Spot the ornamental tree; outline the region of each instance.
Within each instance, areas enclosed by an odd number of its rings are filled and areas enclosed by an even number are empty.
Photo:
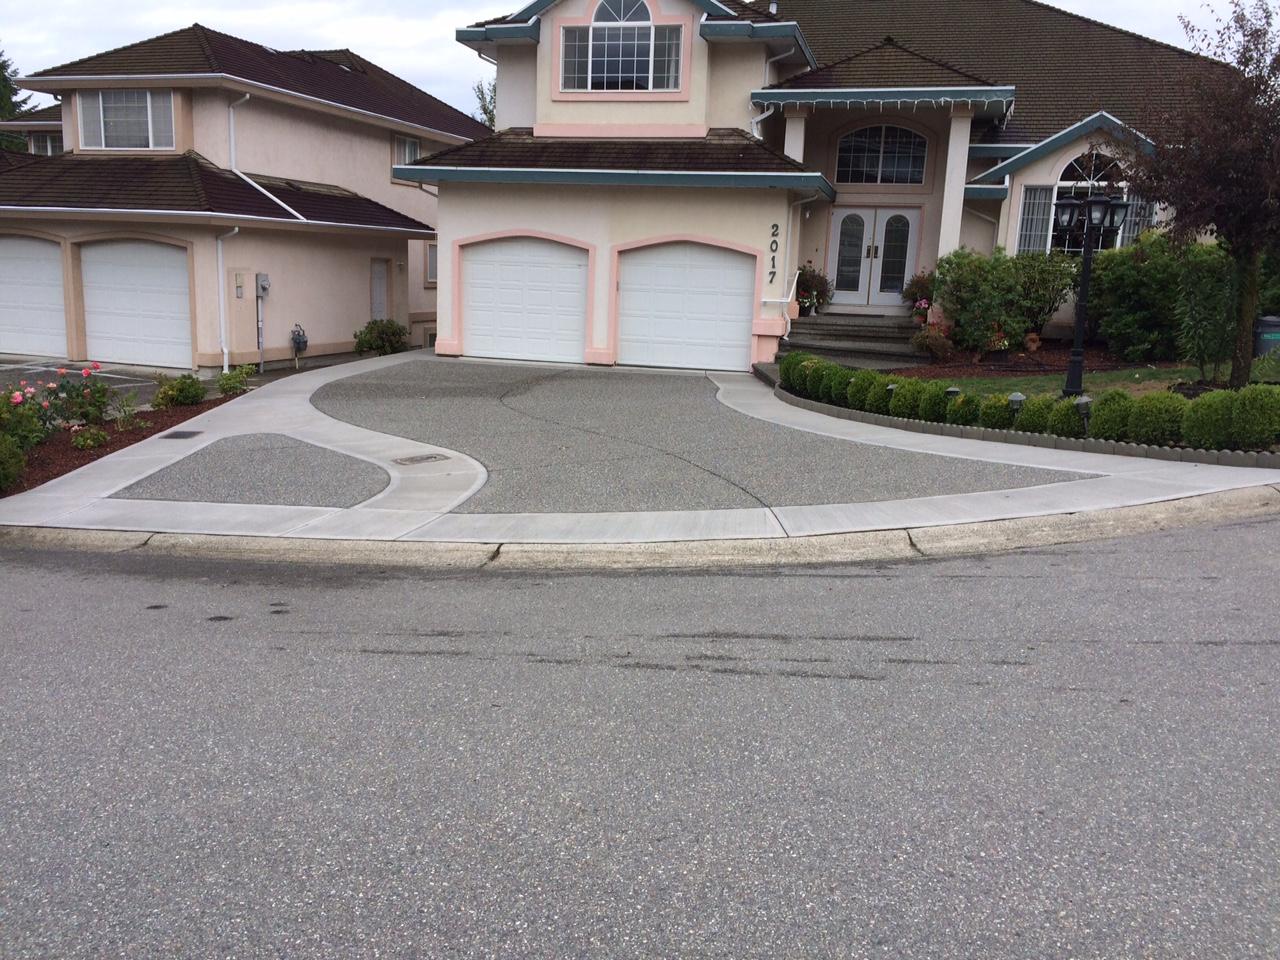
[[[1229,0],[1229,12],[1211,29],[1198,28],[1185,17],[1180,18],[1192,49],[1207,59],[1188,74],[1186,101],[1143,132],[1152,143],[1129,149],[1125,158],[1131,184],[1142,197],[1171,209],[1170,232],[1178,239],[1189,241],[1207,235],[1217,237],[1231,257],[1235,282],[1235,326],[1230,385],[1239,389],[1248,383],[1252,367],[1253,330],[1259,307],[1259,276],[1263,255],[1280,247],[1280,6],[1270,0]]]
[[[12,120],[27,108],[30,100],[30,94],[20,94],[14,82],[20,73],[0,48],[0,120]],[[25,151],[26,145],[22,139],[5,133],[0,133],[0,148],[21,151]]]

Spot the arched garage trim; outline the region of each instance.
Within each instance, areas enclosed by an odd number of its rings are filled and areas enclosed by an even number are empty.
[[[599,352],[592,349],[592,334],[594,314],[596,263],[596,246],[568,236],[538,230],[514,229],[474,235],[453,241],[451,251],[452,303],[452,324],[449,337],[437,337],[435,350],[438,355],[461,356],[464,352],[466,322],[463,309],[464,287],[462,256],[464,248],[495,240],[512,239],[540,239],[585,251],[587,255],[584,356],[588,362],[601,362],[592,359],[592,355]]]
[[[600,359],[588,361],[612,364],[617,363],[619,328],[620,261],[623,253],[644,248],[680,243],[690,243],[737,252],[753,257],[756,263],[755,276],[754,304],[752,314],[752,343],[751,354],[753,362],[773,359],[772,353],[765,357],[771,348],[776,351],[777,341],[784,331],[785,321],[764,317],[762,313],[766,256],[765,251],[759,248],[698,234],[669,234],[616,245],[611,248],[611,275],[608,344]],[[779,269],[780,277],[786,271]]]
[[[65,352],[68,358],[76,358],[84,348],[81,330],[77,327],[76,305],[78,288],[75,281],[72,247],[64,236],[51,232],[19,226],[0,225],[0,237],[19,237],[52,243],[59,248],[63,302],[65,337]]]

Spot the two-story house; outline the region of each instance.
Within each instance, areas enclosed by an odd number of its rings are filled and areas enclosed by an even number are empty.
[[[62,154],[7,161],[0,178],[0,352],[188,369],[293,357],[293,326],[302,325],[308,337],[307,356],[350,351],[355,330],[371,319],[393,318],[405,324],[435,320],[435,191],[397,177],[393,169],[420,156],[488,134],[488,128],[350,51],[278,51],[197,25],[21,78],[20,86],[58,96]]]
[[[1181,50],[1028,0],[535,0],[511,15],[458,30],[457,39],[497,62],[497,131],[492,137],[444,150],[397,173],[440,187],[439,353],[492,357],[742,370],[773,357],[791,319],[797,267],[809,261],[832,277],[836,310],[850,326],[908,312],[900,294],[910,277],[962,245],[984,252],[1046,250],[1071,243],[1051,228],[1055,197],[1116,186],[1107,149],[1113,138],[1139,136],[1176,104],[1189,71],[1206,62]],[[1151,222],[1151,208],[1136,198],[1135,210],[1117,243],[1126,243]]]
[[[23,139],[27,153],[44,156],[57,155],[63,153],[62,124],[62,113],[60,104],[26,110],[13,119],[0,122],[0,133]]]

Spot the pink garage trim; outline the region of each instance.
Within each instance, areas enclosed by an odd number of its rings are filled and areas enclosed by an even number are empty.
[[[779,336],[752,336],[752,363],[772,363],[776,358],[779,342]]]
[[[437,339],[436,353],[440,355],[462,356],[465,351],[465,327],[462,301],[463,277],[461,254],[464,247],[502,239],[541,239],[584,250],[588,253],[586,285],[584,361],[586,354],[590,351],[594,316],[596,249],[594,245],[566,236],[542,231],[522,229],[513,229],[475,235],[454,241],[451,250],[451,272],[453,281],[452,326],[452,336],[446,340]]]
[[[647,0],[652,25],[681,25],[681,72],[679,89],[671,91],[566,91],[562,89],[563,79],[561,53],[564,27],[591,26],[598,3],[588,3],[586,16],[553,15],[546,25],[552,34],[550,91],[552,101],[653,102],[689,101],[690,97],[690,77],[694,30],[693,17],[674,14],[664,14],[653,11],[658,0]]]
[[[554,124],[534,124],[534,137],[590,137],[613,138],[705,138],[710,128],[699,124],[630,124],[608,123],[602,124],[580,123],[558,123]]]
[[[781,318],[773,318],[757,317],[753,323],[752,334],[761,337],[781,337],[786,331],[786,321]]]
[[[772,323],[771,319],[762,315],[764,279],[766,257],[762,249],[703,235],[691,234],[670,234],[616,245],[611,248],[611,277],[608,334],[608,348],[612,363],[616,363],[619,326],[620,255],[629,250],[675,243],[691,243],[731,250],[752,256],[756,259],[755,304],[752,320],[753,341],[752,348],[753,358],[760,350],[757,340],[772,339],[776,350],[777,336],[758,336],[758,327]]]

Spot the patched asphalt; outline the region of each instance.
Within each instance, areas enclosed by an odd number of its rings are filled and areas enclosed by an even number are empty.
[[[340,508],[352,507],[380,493],[391,480],[386,472],[374,464],[280,434],[258,433],[219,439],[189,456],[115,493],[113,498],[121,499],[327,507]]]
[[[466,513],[575,513],[727,509],[880,501],[1018,488],[1081,479],[1079,474],[910,452],[818,436],[745,416],[717,402],[717,386],[703,375],[459,362],[432,359],[416,360],[327,384],[311,400],[325,414],[366,428],[460,451],[480,461],[489,472],[488,483],[457,510]]]

